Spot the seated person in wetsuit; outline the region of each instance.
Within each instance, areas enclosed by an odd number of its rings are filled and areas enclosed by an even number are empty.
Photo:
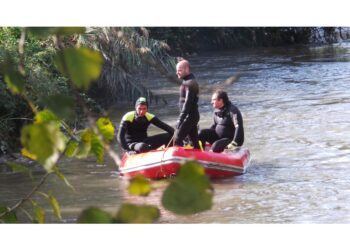
[[[213,93],[211,101],[212,105],[214,109],[214,122],[212,126],[208,129],[204,129],[200,131],[199,135],[199,139],[204,149],[205,143],[208,142],[212,144],[211,151],[216,152],[222,152],[226,147],[231,148],[243,145],[244,140],[244,136],[243,121],[241,113],[237,107],[231,103],[226,92],[221,90],[218,90]]]
[[[174,129],[165,123],[160,120],[154,115],[148,112],[148,103],[145,97],[140,97],[136,102],[135,107],[135,111],[131,111],[125,114],[122,118],[119,129],[117,137],[118,141],[123,149],[130,153],[133,151],[138,152],[136,153],[146,152],[150,150],[155,149],[163,145],[167,145],[171,139],[174,133]],[[168,133],[164,133],[152,136],[147,136],[147,130],[150,124],[152,124],[162,129]]]

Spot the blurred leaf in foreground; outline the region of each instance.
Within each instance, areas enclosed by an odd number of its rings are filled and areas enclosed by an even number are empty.
[[[96,124],[99,130],[104,137],[105,138],[110,141],[113,140],[115,131],[114,127],[110,119],[103,117],[102,117],[97,120]]]
[[[184,164],[181,168],[178,175],[175,179],[171,180],[170,184],[164,192],[162,198],[162,203],[165,208],[175,213],[185,215],[200,212],[211,209],[212,203],[213,194],[211,188],[210,182],[208,178],[205,174],[204,169],[201,165],[193,161]]]
[[[78,222],[79,223],[112,223],[113,221],[112,216],[108,213],[98,208],[94,207],[91,207],[86,209],[79,215]]]
[[[18,222],[16,214],[14,211],[10,211],[12,212],[7,213],[1,217],[0,218],[0,222],[7,223],[16,223]],[[9,211],[7,207],[0,207],[0,214],[2,214]]]
[[[160,213],[158,208],[154,206],[148,205],[142,205],[126,204],[122,204],[122,205],[117,214],[116,218],[116,222],[121,223],[152,223],[156,221],[160,216]]]
[[[103,58],[100,52],[87,48],[66,48],[62,51],[58,52],[55,58],[55,63],[60,72],[67,77],[71,79],[74,85],[79,89],[86,90],[90,87],[91,81],[95,80],[99,77],[102,70]]]
[[[151,192],[151,188],[150,181],[147,179],[142,175],[137,175],[130,180],[130,183],[128,187],[128,191],[130,194],[142,196],[146,196]]]

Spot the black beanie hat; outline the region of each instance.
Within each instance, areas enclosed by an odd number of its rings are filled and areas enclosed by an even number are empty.
[[[148,108],[148,103],[145,97],[140,97],[136,100],[135,107],[138,105],[143,104],[141,105],[146,105]]]

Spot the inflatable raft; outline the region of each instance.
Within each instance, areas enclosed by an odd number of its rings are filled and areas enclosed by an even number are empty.
[[[147,178],[154,179],[168,178],[176,175],[182,163],[189,160],[195,160],[201,164],[205,169],[205,173],[211,178],[231,177],[245,173],[250,161],[250,153],[248,149],[244,148],[237,148],[233,150],[226,150],[222,153],[217,153],[195,149],[189,149],[175,146],[159,150],[153,150],[145,153],[133,154],[125,153],[122,158],[122,162],[120,168],[121,175],[132,177],[136,175],[141,174]]]

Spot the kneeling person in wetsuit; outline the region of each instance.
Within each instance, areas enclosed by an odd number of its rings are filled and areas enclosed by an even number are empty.
[[[213,145],[211,149],[214,152],[222,152],[226,147],[230,148],[242,145],[244,141],[244,137],[243,120],[241,113],[237,107],[231,103],[226,92],[221,90],[218,90],[213,93],[211,101],[212,105],[214,109],[214,122],[212,126],[208,129],[204,129],[200,131],[199,135],[199,139],[204,147],[205,143],[208,142]]]
[[[171,139],[174,133],[174,129],[165,123],[160,120],[154,115],[148,112],[148,104],[146,98],[141,97],[136,101],[135,108],[137,110],[126,113],[123,117],[120,124],[119,131],[117,137],[118,141],[123,149],[129,152],[134,151],[138,153],[145,152],[150,150],[155,149],[163,145],[167,145]],[[150,124],[152,124],[167,132],[168,133],[164,133],[152,136],[147,136],[147,130]]]

